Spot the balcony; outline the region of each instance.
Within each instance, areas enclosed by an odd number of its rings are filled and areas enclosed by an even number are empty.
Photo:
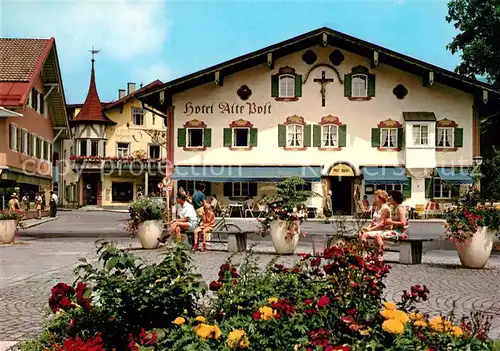
[[[80,156],[71,156],[70,159],[71,168],[76,172],[102,172],[106,174],[119,173],[126,172],[134,174],[142,174],[146,172],[151,173],[160,173],[164,172],[168,163],[166,159],[139,158],[133,157],[129,157],[125,158],[121,157]]]

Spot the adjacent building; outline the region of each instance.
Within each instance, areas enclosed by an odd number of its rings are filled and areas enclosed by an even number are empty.
[[[357,200],[366,194],[371,199],[376,189],[401,190],[412,204],[425,204],[430,197],[445,202],[451,199],[453,189],[446,184],[464,185],[473,182],[469,172],[479,160],[479,120],[486,106],[498,103],[499,92],[489,85],[327,28],[316,30],[146,90],[138,96],[145,104],[167,115],[168,158],[175,166],[171,176],[178,185],[193,191],[199,182],[207,183],[210,192],[227,204],[251,196],[257,199],[264,195],[263,186],[294,174],[307,180],[310,188],[324,196],[310,200],[310,206],[322,209],[328,190],[332,191],[334,210],[349,214],[355,213]]]
[[[155,81],[136,90],[135,83],[128,83],[127,90],[122,89],[118,90],[117,100],[110,102],[101,102],[97,90],[94,66],[96,61],[92,58],[90,81],[87,97],[84,104],[68,105],[68,112],[73,138],[64,141],[64,178],[62,183],[64,187],[63,202],[70,207],[91,206],[113,208],[128,208],[131,202],[141,194],[156,195],[159,191],[158,185],[163,179],[166,167],[165,157],[165,124],[163,118],[144,108],[135,96],[148,88],[161,85],[161,81]]]
[[[71,137],[67,119],[65,98],[57,52],[54,38],[48,39],[0,39],[0,180],[1,195],[6,195],[6,189],[18,189],[22,196],[28,194],[33,202],[35,192],[42,192],[48,200],[48,192],[53,189],[58,193],[60,184],[59,171],[59,153],[61,149],[61,137]]]

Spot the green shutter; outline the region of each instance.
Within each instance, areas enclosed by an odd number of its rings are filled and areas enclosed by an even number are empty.
[[[339,133],[339,147],[346,147],[346,133],[347,127],[345,124],[339,126],[338,135]]]
[[[203,146],[206,147],[211,147],[212,133],[211,129],[207,128],[208,129],[204,129],[204,135]]]
[[[433,197],[432,194],[433,194],[432,183],[432,179],[430,178],[425,178],[425,198],[429,198],[428,199]]]
[[[411,177],[408,177],[408,183],[403,185],[403,197],[406,198],[410,198],[411,196],[411,191],[412,181]]]
[[[278,126],[278,146],[281,147],[286,147],[286,126],[281,124],[279,125]]]
[[[310,147],[311,145],[311,135],[312,125],[308,125],[304,126],[304,146],[306,147]]]
[[[232,128],[224,128],[223,135],[223,141],[224,147],[231,147],[232,145]]]
[[[402,128],[398,128],[397,135],[397,147],[402,149],[404,144],[404,129]]]
[[[279,95],[279,86],[278,75],[272,75],[271,78],[271,96],[274,97],[278,97]]]
[[[250,131],[250,146],[255,147],[257,146],[258,134],[258,129],[256,128],[251,128]]]
[[[351,97],[352,95],[351,77],[351,75],[347,74],[345,75],[344,76],[344,96],[347,97]]]
[[[459,148],[463,147],[463,128],[455,128],[454,137],[454,141],[455,145],[453,145],[457,148]]]
[[[178,128],[177,142],[177,146],[180,147],[185,147],[186,145],[186,129],[182,128]]]
[[[313,128],[313,147],[321,147],[321,138],[322,126],[320,125],[314,125]]]
[[[375,95],[375,90],[376,80],[375,75],[368,75],[368,96],[370,97],[374,97]]]
[[[302,95],[302,75],[296,75],[295,78],[295,96],[297,97],[301,97]]]
[[[373,147],[378,148],[380,145],[380,129],[378,128],[372,128],[371,137],[372,148]]]

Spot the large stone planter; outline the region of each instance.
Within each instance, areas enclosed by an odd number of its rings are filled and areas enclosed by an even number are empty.
[[[17,220],[12,219],[10,220],[0,220],[0,243],[6,244],[8,243],[12,243],[14,240],[15,235],[17,227]]]
[[[289,255],[294,253],[297,246],[300,234],[300,230],[291,237],[292,238],[287,239],[287,222],[279,220],[270,223],[270,232],[272,240],[276,253],[284,255]]]
[[[489,258],[495,238],[495,233],[486,227],[479,227],[477,231],[473,236],[471,241],[468,243],[456,243],[456,247],[462,266],[466,268],[479,269],[483,268],[486,264]]]
[[[141,244],[143,248],[148,249],[155,249],[160,245],[158,240],[161,236],[163,229],[163,224],[162,220],[149,220],[145,221],[138,226],[138,236]]]

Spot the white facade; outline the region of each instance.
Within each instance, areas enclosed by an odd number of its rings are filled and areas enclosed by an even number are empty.
[[[313,66],[302,61],[303,50],[275,61],[273,70],[264,64],[224,77],[222,87],[212,82],[186,90],[173,96],[174,114],[174,155],[175,165],[198,166],[224,165],[265,166],[305,166],[318,165],[322,167],[322,175],[326,176],[333,165],[340,163],[351,165],[356,177],[362,174],[362,167],[371,166],[404,167],[412,180],[411,202],[416,203],[425,203],[424,179],[430,175],[435,167],[471,166],[473,159],[473,95],[438,83],[425,87],[421,77],[381,64],[371,69],[369,59],[341,50],[345,58],[339,66],[333,66],[329,61],[329,56],[336,48],[329,46],[325,47],[319,46],[309,48],[318,56]],[[337,117],[340,124],[345,126],[345,146],[332,147],[320,147],[311,145],[306,147],[279,147],[279,125],[285,124],[288,118],[294,116],[302,117],[305,125],[311,125],[310,129],[304,127],[303,134],[311,133],[306,138],[314,139],[314,128],[328,115]],[[345,96],[343,80],[357,66],[363,66],[376,77],[374,97],[360,101]],[[296,74],[302,76],[301,97],[285,101],[272,97],[272,77],[285,67],[293,68]],[[257,130],[256,147],[229,147],[224,145],[224,130],[240,118]],[[380,148],[372,146],[372,129],[389,120],[398,122],[404,133],[404,143],[396,148]],[[211,132],[210,146],[202,148],[179,146],[177,140],[185,125],[193,120],[202,121]],[[436,150],[436,123],[442,120],[454,121],[456,127],[463,130],[462,147]],[[424,111],[433,113],[438,121],[422,122],[408,122],[403,119],[403,112],[415,112]],[[414,144],[413,129],[417,125],[428,126],[428,145]],[[314,80],[322,77],[324,71],[326,78],[335,80],[325,85],[325,106],[322,106],[321,85]],[[399,84],[403,84],[409,93],[403,99],[398,99],[392,91]],[[245,102],[236,94],[244,84],[253,92]],[[321,209],[322,198],[312,200],[312,204]],[[321,183],[315,183],[312,189],[323,193]],[[333,143],[338,145],[339,134],[332,133]],[[351,87],[362,94],[358,81]],[[313,67],[319,63],[329,63],[325,66]],[[287,87],[284,83],[283,93],[287,95]],[[387,131],[382,131],[385,139]],[[322,146],[326,140],[323,135]],[[361,185],[361,196],[364,191]]]

